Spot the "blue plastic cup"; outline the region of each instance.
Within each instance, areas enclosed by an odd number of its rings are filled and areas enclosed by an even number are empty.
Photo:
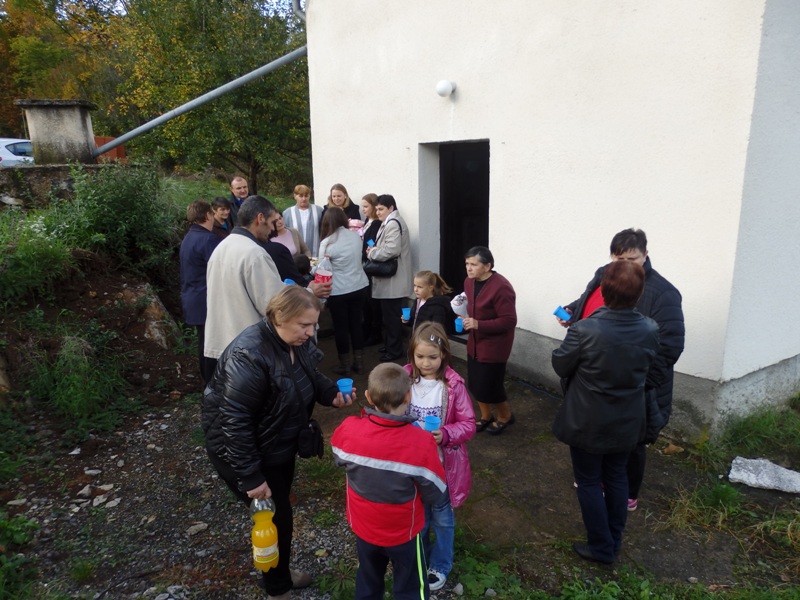
[[[404,320],[409,321],[411,316],[411,308],[402,308],[402,315]]]
[[[424,426],[425,431],[431,432],[439,429],[441,425],[441,419],[435,416],[429,415],[424,418],[425,428]]]
[[[454,322],[455,322],[455,329],[456,333],[462,333],[464,329],[464,323],[463,318],[459,317],[457,317]]]
[[[353,379],[347,378],[342,378],[337,381],[337,385],[340,392],[345,396],[352,394],[353,383]]]
[[[564,321],[569,321],[572,315],[565,310],[562,306],[558,306],[553,313],[556,317]]]
[[[371,248],[372,247],[375,245],[375,241],[373,239],[369,239],[367,242],[367,246]]]

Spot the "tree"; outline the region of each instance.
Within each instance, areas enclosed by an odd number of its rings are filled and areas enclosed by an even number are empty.
[[[118,98],[119,107],[142,122],[151,119],[292,51],[304,42],[304,33],[284,2],[261,3],[250,0],[129,0],[125,5],[126,13],[114,35],[126,60],[117,66],[124,80]],[[202,169],[211,164],[232,172],[243,172],[249,179],[252,191],[257,191],[259,176],[263,176],[274,186],[285,187],[299,177],[308,178],[310,161],[307,69],[302,59],[169,122],[130,144],[166,163],[182,163],[192,169]]]
[[[0,129],[21,135],[21,119],[19,111],[13,105],[14,98],[51,98],[68,99],[77,98],[91,100],[101,107],[95,120],[102,127],[118,118],[113,105],[118,84],[114,56],[117,48],[108,33],[112,20],[122,18],[115,10],[115,3],[96,0],[0,0],[0,61],[7,66],[0,84]],[[123,129],[124,124],[111,129]]]

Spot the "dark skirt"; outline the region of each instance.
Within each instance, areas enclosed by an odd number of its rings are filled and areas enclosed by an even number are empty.
[[[506,401],[507,397],[504,382],[506,363],[483,363],[467,356],[467,385],[468,389],[477,401],[487,404],[498,404]]]

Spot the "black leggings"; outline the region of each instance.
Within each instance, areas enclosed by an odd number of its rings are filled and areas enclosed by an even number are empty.
[[[627,473],[629,484],[629,499],[638,499],[638,497],[643,480],[646,463],[646,446],[640,443],[629,455],[627,466]]]
[[[266,591],[269,595],[278,596],[287,592],[292,588],[292,581],[289,566],[293,529],[293,514],[290,498],[290,492],[295,470],[295,461],[293,457],[289,462],[277,465],[261,465],[261,470],[272,493],[272,499],[275,503],[276,511],[273,520],[278,533],[278,541],[279,559],[277,565],[263,574]],[[210,461],[229,488],[237,497],[249,507],[252,500],[239,488],[237,475],[230,466],[213,453],[208,450]]]
[[[353,350],[362,350],[364,346],[362,323],[364,306],[369,288],[365,287],[360,290],[344,294],[329,297],[327,303],[333,321],[335,342],[338,354],[347,354],[350,350],[350,344],[352,343]]]

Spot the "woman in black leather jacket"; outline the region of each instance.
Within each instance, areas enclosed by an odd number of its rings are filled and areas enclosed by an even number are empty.
[[[627,514],[628,484],[626,470],[628,455],[644,436],[646,423],[645,382],[658,350],[658,325],[636,311],[635,307],[644,287],[645,273],[641,266],[629,261],[616,261],[606,266],[601,285],[601,291],[605,305],[570,327],[563,344],[551,354],[553,367],[562,380],[565,396],[553,426],[553,432],[557,439],[569,445],[578,497],[587,534],[587,544],[573,544],[574,550],[584,559],[611,564],[619,552]]]
[[[344,398],[333,382],[316,369],[323,357],[312,341],[322,304],[315,296],[299,286],[287,286],[270,301],[263,321],[249,327],[233,340],[220,357],[213,378],[204,392],[202,422],[209,458],[221,477],[237,497],[248,506],[253,499],[272,498],[276,506],[274,521],[278,531],[279,563],[263,575],[268,598],[288,599],[292,588],[306,587],[311,581],[310,575],[289,569],[292,534],[292,510],[289,498],[298,447],[298,434],[307,427],[315,403],[337,407],[350,405],[356,394]]]

